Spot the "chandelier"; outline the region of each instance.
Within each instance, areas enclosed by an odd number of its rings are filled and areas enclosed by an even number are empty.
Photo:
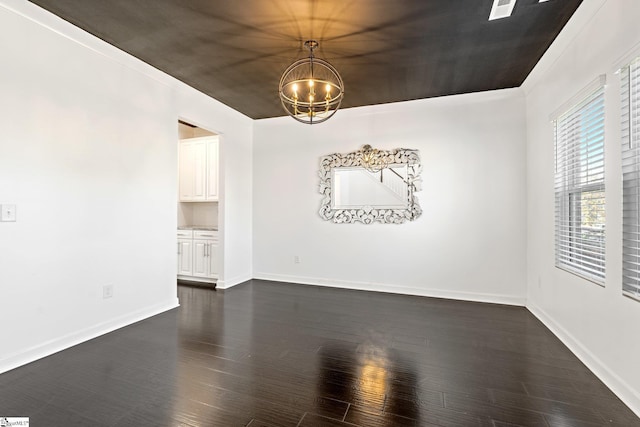
[[[309,57],[295,61],[286,69],[281,78],[279,86],[279,96],[285,111],[297,121],[308,124],[320,123],[330,118],[339,109],[344,93],[344,84],[337,70],[329,62],[314,57],[314,51],[318,46],[318,42],[314,40],[308,40],[303,44],[309,51]]]
[[[383,169],[388,167],[389,161],[384,153],[377,149],[372,148],[369,144],[363,146],[361,150],[360,149],[361,164],[366,170],[372,173],[376,173]]]

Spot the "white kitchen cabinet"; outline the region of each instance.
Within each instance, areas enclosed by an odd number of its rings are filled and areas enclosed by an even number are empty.
[[[209,277],[208,270],[208,240],[193,240],[193,276],[198,277]]]
[[[193,265],[192,261],[193,247],[193,239],[188,239],[178,238],[178,253],[177,260],[178,258],[177,269],[178,275],[192,276],[193,272]]]
[[[208,251],[209,255],[208,260],[208,265],[209,273],[210,277],[217,279],[219,274],[219,255],[220,257],[219,249],[219,245],[217,240],[215,241],[209,241],[209,247]]]
[[[193,275],[197,277],[202,277],[214,279],[218,277],[218,235],[217,231],[199,230],[194,230],[193,234],[194,242],[194,271]]]
[[[217,201],[219,197],[218,175],[219,171],[219,144],[218,137],[215,137],[215,141],[211,140],[207,144],[206,156],[207,160],[206,173],[207,173],[206,182],[206,190],[205,199],[208,201]]]
[[[219,271],[219,254],[218,235],[217,231],[208,231],[201,230],[197,231],[194,231],[194,243],[197,239],[205,239],[203,240],[197,240],[199,242],[203,242],[205,247],[205,252],[206,276],[212,278],[217,278]]]
[[[192,153],[193,157],[192,166],[193,184],[192,201],[206,201],[207,185],[206,178],[207,180],[207,141],[198,140],[192,142]]]
[[[210,136],[208,137],[203,137],[181,140],[179,151],[179,200],[183,202],[195,202],[218,201],[218,171],[219,167],[218,162],[218,136]]]
[[[218,268],[219,264],[218,235],[217,231],[211,230],[178,230],[178,237],[179,249],[181,242],[188,241],[190,245],[190,269],[181,266],[181,262],[188,262],[185,255],[179,252],[178,271],[178,277],[183,279],[196,281],[211,282],[218,278],[219,269]],[[191,238],[187,239],[184,237],[190,233]]]

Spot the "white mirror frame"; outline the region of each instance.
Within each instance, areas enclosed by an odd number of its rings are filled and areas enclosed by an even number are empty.
[[[331,221],[335,223],[353,223],[360,222],[366,224],[379,223],[398,224],[417,219],[423,213],[414,193],[420,191],[421,180],[420,175],[422,167],[420,161],[418,150],[398,148],[391,150],[378,150],[374,155],[385,164],[407,164],[408,170],[407,180],[408,188],[408,204],[406,209],[386,209],[373,206],[363,206],[351,209],[332,209],[332,197],[331,193],[332,185],[332,169],[344,167],[363,167],[363,150],[343,154],[336,153],[321,157],[319,174],[320,180],[319,191],[323,196],[319,213],[324,220]]]

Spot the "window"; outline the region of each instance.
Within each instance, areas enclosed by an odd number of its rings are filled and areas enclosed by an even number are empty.
[[[622,163],[623,185],[623,278],[622,282],[624,294],[635,298],[640,299],[640,186],[640,57],[621,70],[622,106]]]
[[[604,284],[605,274],[605,194],[604,171],[604,75],[587,88],[554,118],[555,148],[555,262],[558,267],[600,284]]]

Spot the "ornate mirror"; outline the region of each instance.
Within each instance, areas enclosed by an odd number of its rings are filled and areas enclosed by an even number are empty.
[[[320,193],[324,195],[319,213],[323,219],[337,223],[351,223],[360,222],[368,224],[376,222],[385,223],[401,223],[414,220],[420,216],[422,212],[414,193],[420,190],[420,178],[421,166],[418,151],[410,149],[377,150],[366,144],[361,150],[343,154],[337,153],[322,157],[320,164]]]

